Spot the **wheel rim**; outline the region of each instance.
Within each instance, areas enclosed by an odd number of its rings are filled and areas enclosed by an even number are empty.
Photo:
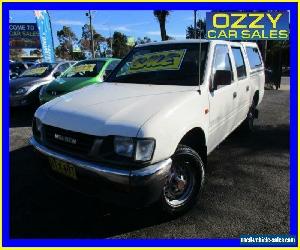
[[[181,206],[185,204],[189,199],[192,193],[195,181],[195,178],[192,169],[190,161],[173,161],[171,169],[171,173],[165,185],[164,190],[164,196],[166,201],[170,206],[175,207]]]

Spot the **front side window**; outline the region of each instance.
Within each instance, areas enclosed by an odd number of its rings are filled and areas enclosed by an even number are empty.
[[[96,60],[87,60],[76,63],[72,66],[60,76],[64,78],[75,77],[96,77],[99,73],[103,67],[105,63],[104,61]]]
[[[242,79],[242,78],[246,77],[246,69],[244,60],[242,52],[240,47],[232,47],[232,50],[236,66],[237,75],[238,79]]]
[[[232,67],[229,54],[229,50],[227,45],[216,45],[215,48],[213,64],[212,71],[214,85],[218,88],[231,84],[232,80],[233,80]]]
[[[262,62],[259,54],[258,48],[252,47],[246,47],[246,50],[250,65],[251,69],[260,68],[258,67],[262,66]]]
[[[152,45],[134,48],[127,57],[123,59],[107,80],[109,82],[133,83],[142,84],[169,85],[195,86],[199,85],[199,73],[200,43],[173,43],[175,44]],[[201,48],[201,71],[200,75],[202,79],[205,65],[208,47],[208,43],[202,43]]]

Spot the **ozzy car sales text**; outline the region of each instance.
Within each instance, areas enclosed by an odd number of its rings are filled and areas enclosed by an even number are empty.
[[[207,39],[214,39],[247,40],[285,40],[289,39],[289,12],[282,12],[272,11],[270,12],[211,12],[207,13],[206,20],[206,25],[207,29],[206,33]]]

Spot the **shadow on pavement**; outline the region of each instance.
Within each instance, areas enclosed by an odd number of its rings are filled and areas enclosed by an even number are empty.
[[[10,234],[12,238],[103,238],[112,236],[159,224],[167,220],[157,210],[152,207],[141,209],[126,209],[103,203],[99,200],[93,197],[87,196],[68,189],[49,178],[42,169],[42,164],[48,164],[45,160],[37,156],[32,147],[27,146],[10,153],[11,179],[10,186],[11,230]]]
[[[289,138],[290,136],[290,128],[288,124],[281,124],[274,126],[269,125],[259,126],[255,126],[255,131],[252,133],[245,133],[239,128],[230,135],[227,140],[224,141],[224,144],[231,144],[231,147],[235,145],[241,147],[246,147],[252,150],[269,150],[271,149],[276,151],[289,150],[290,144]]]

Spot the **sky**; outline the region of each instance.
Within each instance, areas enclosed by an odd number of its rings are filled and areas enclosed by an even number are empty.
[[[95,11],[92,11],[93,15],[93,25],[96,31],[107,38],[115,31],[119,31],[127,35],[135,38],[147,36],[152,40],[161,41],[159,25],[154,16],[151,10],[99,10]],[[58,46],[58,40],[56,34],[63,26],[70,26],[77,36],[77,38],[81,38],[81,28],[84,24],[88,23],[88,19],[85,14],[88,10],[50,10],[49,12],[51,20],[55,46]],[[168,35],[177,39],[185,39],[186,32],[185,34],[186,27],[193,24],[193,10],[177,10],[171,12],[170,16],[167,18],[166,29]],[[30,23],[35,21],[33,10],[16,10],[14,11],[10,11],[10,23]],[[197,17],[204,19],[206,11],[198,11]]]

